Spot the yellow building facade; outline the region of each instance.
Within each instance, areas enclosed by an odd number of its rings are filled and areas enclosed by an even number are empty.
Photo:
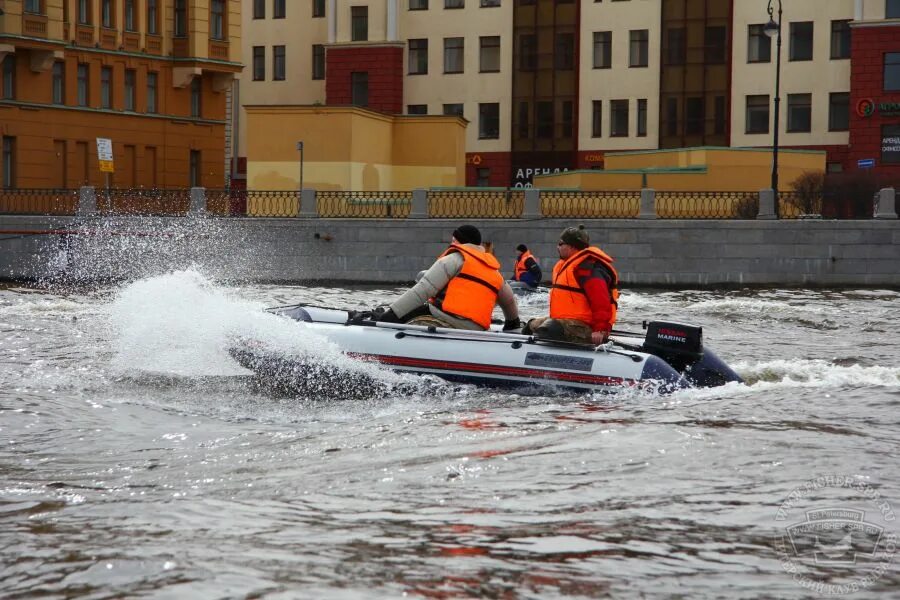
[[[264,190],[296,190],[301,187],[322,190],[387,191],[437,186],[462,186],[465,182],[466,120],[453,116],[427,116],[387,115],[356,107],[308,106],[246,106],[247,189]],[[302,156],[297,142],[303,142]]]

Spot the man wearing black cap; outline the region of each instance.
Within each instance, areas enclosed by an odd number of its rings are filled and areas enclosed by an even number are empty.
[[[588,234],[583,228],[568,227],[562,232],[557,245],[560,260],[554,267],[550,298],[550,316],[530,320],[523,331],[537,336],[581,343],[600,344],[606,342],[616,319],[618,295],[618,275],[613,265],[613,259],[597,247],[591,246]]]
[[[387,310],[373,315],[377,321],[398,322],[474,330],[489,330],[494,305],[499,304],[504,314],[505,321],[504,330],[518,329],[521,325],[514,293],[499,272],[500,264],[494,256],[484,251],[480,230],[471,225],[462,225],[453,231],[451,245],[423,275],[416,284],[391,304]]]
[[[523,284],[532,290],[536,288],[542,279],[542,273],[541,268],[537,260],[524,244],[519,244],[516,248],[518,255],[514,270],[514,281],[519,282]]]

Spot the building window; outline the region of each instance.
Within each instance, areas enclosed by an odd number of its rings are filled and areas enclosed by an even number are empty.
[[[313,11],[312,18],[321,18],[325,17],[325,10],[326,12],[325,4],[325,0],[313,0]]]
[[[476,169],[476,187],[490,187],[490,176],[491,172],[490,168],[480,167]]]
[[[15,138],[8,136],[2,136],[2,183],[4,188],[12,188],[16,187],[15,157]]]
[[[771,54],[772,40],[765,32],[765,26],[761,24],[756,24],[748,26],[748,63],[767,63],[771,61]]]
[[[273,47],[273,80],[280,81],[285,80],[286,74],[286,60],[285,45],[277,45]]]
[[[787,132],[811,132],[811,94],[788,94],[788,99]]]
[[[574,33],[557,33],[555,40],[554,67],[558,70],[572,70],[574,67]]]
[[[685,133],[688,135],[702,135],[704,132],[705,114],[704,107],[704,98],[700,97],[687,97],[685,105]]]
[[[849,111],[850,93],[830,93],[829,98],[829,131],[848,131],[850,116]]]
[[[135,4],[136,0],[125,0],[125,10],[124,14],[125,26],[125,30],[133,32],[137,30],[136,19]]]
[[[177,37],[183,37],[187,35],[187,0],[175,0],[174,7],[174,35]]]
[[[42,14],[41,0],[25,0],[24,9],[25,13],[38,14]]]
[[[325,46],[321,44],[314,44],[312,47],[312,80],[321,80],[325,79],[326,73],[325,67],[326,67],[325,57],[326,59]]]
[[[190,187],[201,187],[201,153],[197,150],[190,150],[189,157],[189,183]]]
[[[884,91],[900,91],[900,52],[890,52],[884,54]]]
[[[480,55],[479,59],[480,65],[480,72],[485,73],[492,73],[500,71],[500,36],[482,36],[480,39]]]
[[[57,61],[53,63],[52,76],[52,89],[53,103],[56,104],[61,105],[65,104],[65,63],[61,61]]]
[[[519,66],[520,70],[525,71],[535,71],[537,64],[537,36],[534,34],[522,34],[519,38],[519,55],[520,59]]]
[[[460,103],[452,103],[450,104],[443,104],[442,109],[442,114],[446,116],[453,116],[464,117],[464,104]]]
[[[210,0],[210,7],[211,18],[210,29],[210,37],[215,40],[225,40],[225,0]]]
[[[727,116],[726,115],[726,96],[715,96],[714,113],[714,134],[719,135],[724,135],[726,131]]]
[[[611,126],[610,133],[611,137],[627,137],[629,134],[629,100],[610,100],[610,106]]]
[[[254,81],[260,81],[265,80],[265,46],[254,46],[252,49],[252,76]]]
[[[15,99],[16,91],[16,58],[15,54],[7,54],[2,63],[2,93],[4,99]]]
[[[444,73],[462,73],[464,70],[464,38],[460,37],[453,37],[451,38],[444,38]]]
[[[112,67],[101,67],[100,90],[100,107],[104,109],[111,109],[112,74]]]
[[[746,98],[746,134],[764,134],[769,132],[770,108],[770,101],[768,95],[748,95]]]
[[[356,6],[351,8],[351,41],[368,41],[368,6]]]
[[[90,0],[78,0],[78,23],[87,25],[91,23],[91,19]]]
[[[548,139],[553,138],[554,130],[554,116],[553,103],[548,101],[540,101],[536,103],[536,131],[535,138]]]
[[[148,72],[147,77],[147,98],[146,113],[155,114],[158,110],[157,105],[158,91],[158,73],[154,72]]]
[[[355,106],[359,106],[364,107],[368,106],[368,72],[351,72],[351,103]]]
[[[465,3],[464,0],[444,0],[444,9],[459,9],[464,8]]]
[[[813,59],[813,47],[814,27],[813,22],[795,22],[790,24],[790,46],[789,59],[792,61],[809,61]]]
[[[156,35],[158,31],[158,0],[146,0],[147,4],[147,33],[149,34]]]
[[[135,111],[136,97],[136,71],[133,69],[126,69],[124,73],[124,108],[128,111]]]
[[[480,6],[484,8],[485,7],[500,7],[501,5],[501,0],[481,0]]]
[[[479,139],[495,139],[499,138],[499,103],[479,103]]]
[[[286,4],[285,0],[273,0],[273,19],[282,19],[286,18]]]
[[[648,67],[648,43],[649,35],[648,30],[632,30],[630,33],[629,67]]]
[[[677,136],[680,130],[679,123],[679,106],[678,99],[670,97],[666,101],[666,136]]]
[[[886,18],[900,18],[900,0],[886,0]]]
[[[611,68],[611,51],[612,31],[593,32],[593,68],[598,69],[606,69]]]
[[[409,0],[409,10],[428,10],[428,0]]]
[[[884,164],[900,164],[900,125],[884,125],[881,129],[881,149],[882,147],[881,162]]]
[[[112,0],[101,0],[101,25],[105,28],[112,28],[114,19]]]
[[[667,39],[665,53],[667,65],[683,65],[686,61],[686,28],[671,28],[666,31]]]
[[[266,0],[253,0],[253,19],[265,19],[265,10]]]
[[[647,99],[637,99],[637,137],[647,137]]]
[[[826,162],[826,173],[839,173],[843,172],[843,167],[842,163],[838,162]]]
[[[77,65],[77,101],[79,106],[85,107],[89,105],[89,65],[83,63]]]
[[[707,64],[722,64],[726,62],[727,39],[727,28],[724,26],[710,26],[705,28],[705,35],[704,39],[705,45],[705,60]]]
[[[191,83],[191,117],[200,118],[202,114],[202,81],[200,76],[195,76]]]
[[[522,139],[528,139],[530,136],[530,117],[529,102],[519,102],[518,115],[518,137]]]
[[[408,42],[409,51],[408,62],[408,68],[409,74],[428,74],[428,39],[410,39]]]
[[[407,114],[412,115],[427,115],[427,104],[417,104],[415,105],[408,105],[407,110]]]
[[[572,101],[567,100],[562,102],[561,109],[561,130],[560,134],[562,138],[571,138],[573,134],[573,130],[574,124],[573,120],[574,114],[574,105]]]
[[[602,125],[603,101],[595,100],[592,103],[592,137],[597,138],[602,137]]]
[[[848,59],[851,55],[851,29],[849,20],[836,20],[831,22],[831,59]]]

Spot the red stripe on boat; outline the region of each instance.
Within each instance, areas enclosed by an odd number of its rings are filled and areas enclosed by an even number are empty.
[[[363,360],[374,361],[385,365],[426,368],[447,371],[459,371],[491,375],[520,377],[534,379],[548,379],[576,383],[600,385],[612,385],[635,384],[634,380],[615,377],[570,373],[515,367],[493,366],[471,363],[388,356],[357,353],[346,353],[351,357]]]

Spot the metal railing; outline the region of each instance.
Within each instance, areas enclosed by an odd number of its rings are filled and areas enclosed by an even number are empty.
[[[79,204],[79,190],[55,189],[14,189],[0,188],[0,214],[41,215],[74,215]]]
[[[144,188],[122,189],[117,188],[107,189],[99,188],[95,191],[97,212],[101,214],[163,216],[182,216],[188,214],[190,206],[190,189],[164,189]]]
[[[845,219],[896,218],[895,190],[887,188],[864,200],[851,196],[817,192],[727,191],[591,191],[522,189],[442,189],[402,191],[231,190],[183,189],[110,189],[83,187],[78,190],[50,189],[0,189],[0,215],[136,215],[179,216],[198,214],[226,217],[423,219],[427,218],[480,219],[560,218],[565,219],[801,219],[808,218]]]
[[[524,190],[428,190],[428,215],[437,218],[521,218],[524,208]]]
[[[759,192],[730,192],[708,191],[697,192],[677,191],[657,191],[656,196],[656,213],[659,218],[666,219],[756,219],[759,211]]]
[[[316,204],[318,216],[336,218],[407,218],[410,213],[412,201],[412,192],[394,191],[321,191],[316,193]]]
[[[559,191],[550,190],[541,192],[540,210],[543,216],[556,218],[637,218],[640,210],[640,191]]]

